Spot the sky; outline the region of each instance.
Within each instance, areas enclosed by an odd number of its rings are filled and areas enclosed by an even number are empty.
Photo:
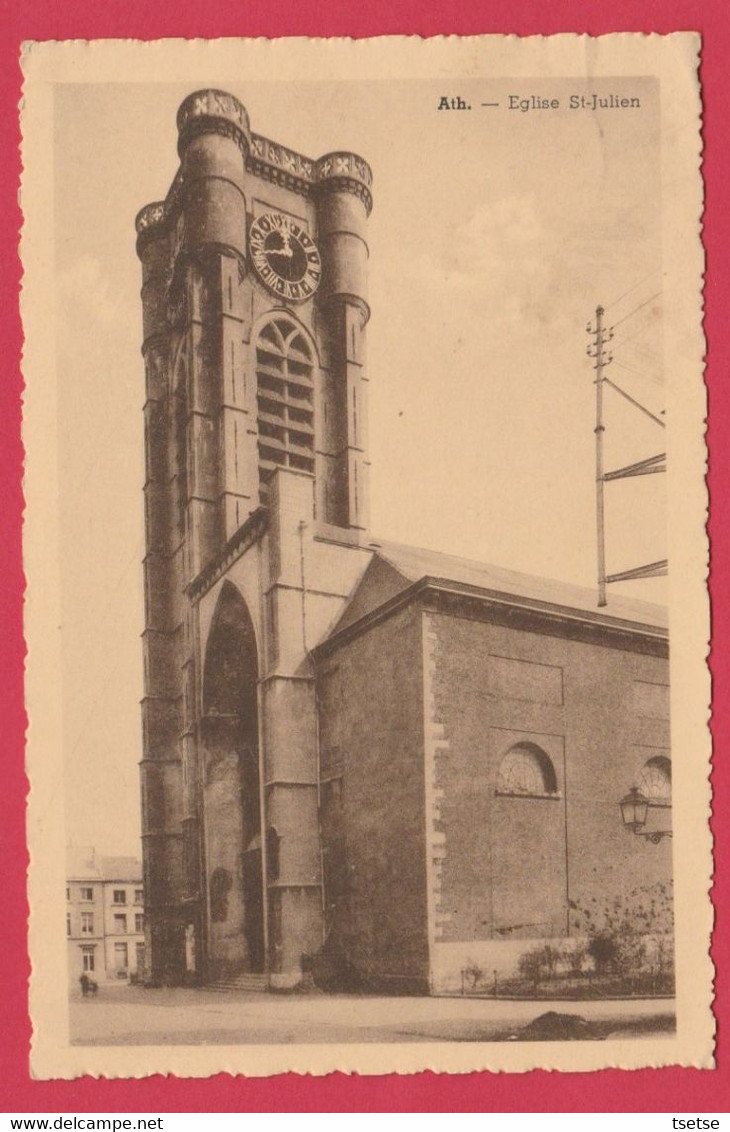
[[[615,330],[610,378],[657,415],[663,411],[658,89],[650,79],[594,80],[595,89],[641,96],[639,111],[507,111],[508,94],[533,91],[562,100],[587,89],[584,80],[466,80],[458,89],[473,111],[438,111],[444,84],[434,80],[333,83],[314,78],[294,85],[219,77],[213,84],[233,92],[247,107],[253,130],[313,157],[341,148],[362,154],[374,170],[374,208],[369,223],[371,320],[368,327],[372,534],[595,588],[595,389],[586,326],[600,302]],[[59,86],[55,103],[55,259],[62,599],[62,648],[67,840],[109,853],[138,853],[142,672],[143,449],[140,268],[135,252],[134,215],[145,203],[163,198],[177,167],[175,113],[192,84],[144,83]],[[607,487],[608,570],[612,572],[665,557],[664,476],[647,476]],[[606,468],[619,466],[664,450],[663,429],[606,390]],[[620,592],[658,602],[666,599],[663,580],[623,585]]]

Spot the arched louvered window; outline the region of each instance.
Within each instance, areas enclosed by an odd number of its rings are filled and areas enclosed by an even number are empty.
[[[644,765],[640,773],[637,784],[640,791],[651,803],[662,805],[669,805],[671,801],[671,762],[666,756],[657,756],[649,759]]]
[[[557,791],[557,781],[553,765],[548,755],[537,745],[530,743],[518,743],[505,754],[498,771],[497,792],[501,794],[531,796],[535,797],[555,795]]]
[[[298,326],[289,319],[279,316],[263,326],[256,341],[256,368],[258,401],[259,461],[260,495],[262,502],[266,501],[268,478],[277,467],[288,467],[310,472],[314,472],[314,420],[313,416],[314,360],[311,347]]]

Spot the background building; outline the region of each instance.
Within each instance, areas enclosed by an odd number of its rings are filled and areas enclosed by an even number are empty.
[[[70,981],[74,986],[83,972],[96,981],[113,981],[141,975],[144,969],[144,905],[141,862],[135,858],[98,856],[93,848],[71,848],[67,852],[66,921]]]
[[[367,220],[372,204],[370,168],[362,158],[344,151],[310,159],[252,132],[244,106],[226,93],[207,89],[185,99],[178,114],[180,167],[165,201],[146,206],[137,217],[137,249],[142,262],[145,372],[146,522],[142,807],[149,974],[154,982],[241,980],[291,987],[317,954],[328,953],[370,986],[417,991],[450,989],[468,962],[508,970],[535,940],[580,940],[604,909],[641,888],[654,903],[672,880],[668,844],[652,847],[622,830],[617,801],[634,782],[652,794],[652,820],[666,820],[669,795],[667,631],[662,609],[620,599],[598,611],[594,594],[527,576],[373,540],[368,528]]]

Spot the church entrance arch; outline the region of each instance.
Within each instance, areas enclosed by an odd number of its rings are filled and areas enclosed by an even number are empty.
[[[219,597],[207,645],[203,674],[201,733],[204,752],[204,799],[206,815],[206,867],[209,931],[210,979],[230,978],[245,972],[263,972],[265,963],[259,765],[257,687],[259,666],[255,634],[249,610],[236,587],[225,581]]]

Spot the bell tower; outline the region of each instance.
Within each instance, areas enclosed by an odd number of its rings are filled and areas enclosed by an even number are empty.
[[[225,91],[203,90],[186,97],[177,114],[179,167],[165,201],[147,205],[136,217],[137,249],[142,264],[143,354],[145,367],[146,525],[142,795],[149,976],[155,983],[258,975],[294,979],[302,956],[321,943],[322,912],[317,793],[316,709],[309,652],[340,606],[364,560],[368,513],[366,324],[368,320],[366,225],[372,202],[368,163],[353,153],[334,152],[315,160],[252,132],[245,106]],[[333,547],[326,568],[328,582],[317,587],[324,543]]]

